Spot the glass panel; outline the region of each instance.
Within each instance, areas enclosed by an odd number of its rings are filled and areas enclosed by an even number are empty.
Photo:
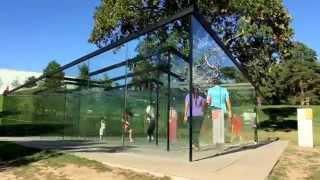
[[[23,88],[9,95],[4,97],[2,127],[2,133],[14,136],[52,136],[57,137],[63,134],[65,103],[63,80],[64,74],[62,73],[49,74],[46,78],[45,78],[37,82],[28,84]]]
[[[256,116],[255,109],[255,96],[253,88],[235,64],[195,18],[193,20],[193,100],[193,114],[192,125],[193,131],[192,135],[194,159],[201,159],[224,152],[230,151],[253,142],[254,138],[254,122]]]
[[[101,142],[107,142],[119,145],[121,142],[122,129],[121,122],[121,117],[123,109],[124,99],[124,93],[122,89],[117,88],[113,88],[124,83],[123,80],[112,80],[116,77],[119,77],[125,75],[125,66],[121,66],[116,68],[90,76],[89,81],[89,88],[85,99],[83,98],[84,102],[83,106],[87,109],[84,115],[86,120],[87,136],[92,140],[97,140]],[[127,44],[107,52],[105,53],[111,56],[99,55],[107,58],[102,66],[100,66],[102,61],[99,61],[100,58],[94,58],[90,60],[90,71],[91,73],[97,70],[109,67],[113,64],[117,64],[122,62],[129,58],[127,51]],[[116,61],[111,59],[116,56]],[[108,61],[112,62],[111,65]],[[95,69],[91,69],[92,66]]]
[[[185,98],[189,91],[189,63],[182,59],[174,55],[171,55],[171,72],[179,76],[179,78],[170,76],[170,97],[170,126],[169,124],[170,133],[169,138],[170,136],[171,151],[180,151],[184,152],[185,159],[189,149],[189,132],[188,123],[184,120],[185,112]]]

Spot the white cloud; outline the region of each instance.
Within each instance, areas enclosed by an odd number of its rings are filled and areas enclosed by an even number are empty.
[[[26,80],[28,78],[31,76],[39,77],[42,73],[36,72],[21,71],[8,69],[0,69],[0,94],[2,94],[6,87],[9,86],[9,89],[12,89],[12,82],[16,80],[20,83],[18,84],[23,84]]]

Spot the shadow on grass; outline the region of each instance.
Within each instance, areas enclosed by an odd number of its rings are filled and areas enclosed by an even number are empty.
[[[267,131],[276,131],[289,132],[293,130],[297,130],[297,121],[295,120],[267,120],[260,123],[259,124],[259,129],[261,129]]]
[[[14,143],[8,142],[0,142],[0,172],[13,168],[22,166],[27,165],[31,163],[50,158],[55,157],[62,155],[62,153],[58,153],[44,150],[42,150],[35,148],[24,147]]]
[[[24,141],[17,144],[10,142],[4,141],[0,141],[0,172],[14,168],[28,165],[28,164],[57,157],[65,154],[57,151],[82,152],[92,152],[111,153],[115,153],[127,151],[130,149],[135,148],[135,146],[106,146],[105,144],[95,143],[89,141],[59,140],[52,141],[48,140],[36,141]]]

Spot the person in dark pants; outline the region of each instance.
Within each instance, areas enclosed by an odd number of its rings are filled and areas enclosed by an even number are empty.
[[[127,134],[128,134],[129,140],[129,142],[133,143],[134,142],[133,137],[132,121],[133,114],[130,110],[126,110],[123,115],[122,124],[123,122],[124,135],[124,139]]]
[[[151,103],[151,104],[147,106],[146,111],[146,120],[148,124],[147,134],[148,136],[148,141],[150,142],[154,140],[154,136],[153,133],[154,135],[155,125],[155,116],[154,103]]]
[[[192,91],[192,121],[191,119],[192,127],[192,146],[196,151],[200,151],[199,137],[203,121],[204,117],[204,109],[206,105],[206,101],[205,98],[200,95],[200,91],[199,88],[193,88]],[[185,109],[184,118],[185,122],[190,121],[190,111],[189,113],[190,105],[190,96],[188,93],[185,98]]]

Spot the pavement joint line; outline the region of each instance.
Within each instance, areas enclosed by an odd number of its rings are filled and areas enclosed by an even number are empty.
[[[105,162],[101,162],[104,164],[111,167],[116,168],[124,169],[133,171],[138,173],[149,174],[156,177],[162,178],[166,176],[170,177],[173,180],[192,180],[189,178],[181,177],[169,175],[161,173],[153,172],[145,170],[143,170],[136,168],[125,166],[117,164]]]

